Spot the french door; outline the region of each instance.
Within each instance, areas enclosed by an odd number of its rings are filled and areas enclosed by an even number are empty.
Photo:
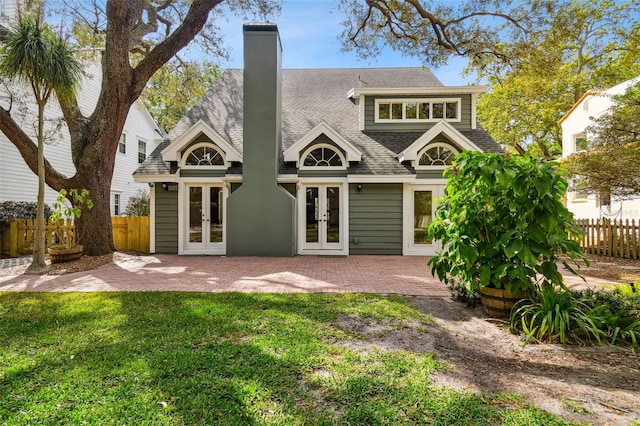
[[[304,194],[305,206],[303,210],[302,249],[309,250],[331,251],[342,250],[344,246],[344,231],[342,206],[343,194],[343,186],[332,184],[304,185]]]
[[[187,211],[185,223],[185,252],[196,254],[224,254],[224,192],[222,186],[205,184],[187,185],[186,190],[187,201],[186,205]]]
[[[440,242],[432,239],[428,232],[428,228],[433,220],[437,205],[437,201],[443,194],[444,185],[405,185],[404,194],[404,217],[403,221],[404,235],[403,254],[408,255],[434,255],[441,247]]]

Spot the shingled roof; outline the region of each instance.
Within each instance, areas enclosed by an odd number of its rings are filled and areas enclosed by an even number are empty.
[[[350,68],[346,69],[286,69],[282,71],[283,152],[323,121],[362,152],[362,161],[350,164],[349,174],[389,175],[414,173],[410,166],[398,162],[396,155],[413,143],[422,133],[360,131],[358,121],[358,107],[346,95],[352,88],[394,88],[443,87],[442,83],[427,68]],[[225,72],[176,126],[168,136],[136,171],[138,175],[175,173],[176,166],[162,160],[160,152],[174,140],[202,119],[242,154],[243,102],[243,69],[230,69]],[[500,151],[499,147],[479,125],[476,130],[460,131],[463,135],[485,151]],[[295,173],[295,167],[281,161],[280,173]]]

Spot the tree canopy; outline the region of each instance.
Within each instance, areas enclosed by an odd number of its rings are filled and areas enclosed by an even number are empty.
[[[491,90],[480,98],[477,117],[498,143],[522,153],[526,151],[548,159],[558,157],[561,152],[561,131],[557,122],[586,91],[596,88],[606,88],[640,73],[640,2],[636,0],[621,1],[601,0],[537,0],[525,2],[509,0],[468,0],[456,2],[432,2],[424,0],[341,0],[341,7],[347,14],[342,39],[346,50],[355,50],[362,58],[378,55],[383,45],[390,46],[406,55],[421,58],[425,65],[440,66],[455,54],[469,59],[466,72],[488,81]]]
[[[628,88],[624,94],[613,97],[614,105],[605,113],[599,117],[595,118],[593,124],[587,128],[587,149],[572,155],[566,160],[565,165],[582,189],[600,194],[608,194],[619,199],[637,197],[640,191],[640,81]]]
[[[170,131],[194,104],[203,96],[206,91],[220,75],[219,67],[210,61],[199,62],[174,59],[166,64],[154,74],[141,94],[141,98],[151,114],[165,131]]]

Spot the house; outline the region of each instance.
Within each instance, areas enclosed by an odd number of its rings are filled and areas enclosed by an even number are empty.
[[[111,186],[111,215],[122,215],[130,197],[135,195],[139,189],[149,191],[148,184],[134,182],[133,173],[162,140],[164,135],[142,102],[138,99],[131,108],[126,121],[116,156],[115,166]],[[37,201],[38,177],[27,166],[16,147],[0,131],[0,201],[29,201],[33,202]],[[12,115],[27,132],[33,128],[33,122],[37,116],[37,107],[29,88],[13,86],[9,87],[0,86],[0,106],[7,108],[9,104],[9,96],[13,95]],[[71,160],[70,138],[64,127],[52,132],[53,136],[45,144],[45,157],[59,172],[71,177],[76,172]],[[78,100],[81,111],[85,114],[91,114],[97,102],[101,85],[101,66],[96,63],[86,63],[85,71],[86,75],[80,85]],[[11,26],[17,16],[19,0],[2,0],[0,28]],[[51,100],[46,107],[45,117],[48,129],[54,129],[61,121],[62,113],[56,100]],[[45,202],[51,206],[58,193],[46,185]],[[31,131],[33,140],[35,140],[35,133]]]
[[[420,68],[304,69],[281,69],[281,45],[276,24],[248,24],[244,26],[244,70],[228,69],[133,175],[136,181],[151,184],[151,252],[164,253],[248,256],[337,255],[360,254],[430,255],[438,248],[437,242],[430,240],[426,231],[446,182],[442,171],[461,150],[497,151],[501,149],[476,122],[476,98],[486,89],[480,86],[446,87],[428,70]]]
[[[640,76],[602,91],[590,91],[584,94],[562,118],[559,122],[562,128],[562,158],[566,158],[572,154],[587,149],[588,127],[592,125],[595,119],[608,111],[614,103],[613,96],[624,94],[629,87],[640,82]],[[622,200],[613,198],[605,194],[593,194],[575,188],[567,193],[567,206],[577,219],[597,219],[601,218],[622,219],[634,219],[640,217],[640,198]]]

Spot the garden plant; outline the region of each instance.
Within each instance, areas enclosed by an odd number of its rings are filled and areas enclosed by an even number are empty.
[[[564,282],[556,264],[560,262],[573,273],[579,260],[587,261],[575,240],[580,234],[574,223],[573,216],[561,202],[568,182],[562,176],[556,163],[543,161],[527,156],[514,156],[507,154],[466,151],[458,155],[453,165],[444,172],[448,178],[444,196],[437,207],[436,216],[429,229],[431,237],[442,242],[443,248],[429,262],[434,273],[447,284],[458,283],[470,294],[483,287],[501,288],[513,293],[519,290],[536,291],[544,284],[562,286]]]
[[[74,189],[66,190],[64,189],[59,192],[55,202],[53,204],[53,211],[50,218],[53,222],[58,221],[64,218],[72,218],[75,225],[77,225],[75,219],[81,217],[82,209],[89,209],[93,208],[93,201],[89,198],[90,192],[85,189]],[[57,235],[63,247],[70,249],[78,245],[79,237],[76,231],[72,233],[58,233]],[[75,229],[79,228],[75,226]]]

